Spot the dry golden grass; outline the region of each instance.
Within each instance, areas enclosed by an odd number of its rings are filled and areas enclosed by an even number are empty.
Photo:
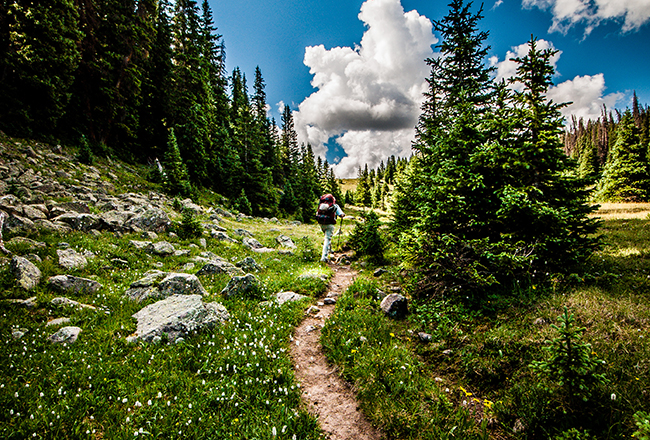
[[[602,203],[594,216],[604,220],[625,219],[646,219],[650,213],[650,203]]]

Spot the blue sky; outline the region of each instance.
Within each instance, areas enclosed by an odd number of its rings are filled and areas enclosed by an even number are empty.
[[[338,166],[334,169],[340,177],[354,176],[359,165],[375,166],[389,154],[408,155],[419,110],[423,80],[429,74],[423,59],[434,54],[440,37],[430,26],[430,21],[439,20],[447,13],[447,0],[266,0],[209,0],[219,32],[225,40],[228,71],[238,66],[246,76],[251,89],[256,65],[262,70],[271,114],[280,123],[280,106],[285,103],[291,106],[300,140],[311,144],[315,152]],[[479,27],[489,32],[487,44],[491,46],[487,62],[497,67],[499,76],[508,76],[513,67],[506,59],[521,52],[532,34],[540,40],[542,47],[551,46],[561,51],[554,61],[557,73],[548,96],[557,101],[574,101],[565,113],[586,117],[597,117],[603,104],[621,109],[631,105],[631,93],[635,90],[642,104],[650,104],[650,0],[489,0],[484,3],[484,17]],[[474,11],[482,3],[474,1]]]

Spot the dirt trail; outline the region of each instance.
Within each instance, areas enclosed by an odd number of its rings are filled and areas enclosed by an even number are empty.
[[[291,348],[291,353],[297,377],[303,391],[303,400],[311,413],[316,415],[322,428],[329,436],[329,440],[378,440],[383,438],[380,432],[374,428],[360,411],[354,394],[349,385],[340,378],[335,367],[328,364],[319,340],[323,324],[333,311],[335,306],[324,304],[322,299],[318,304],[319,311],[316,315],[306,317],[295,332]],[[326,298],[338,298],[352,281],[356,273],[347,266],[333,266],[334,274]]]

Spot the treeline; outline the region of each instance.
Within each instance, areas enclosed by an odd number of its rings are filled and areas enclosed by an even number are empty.
[[[214,24],[213,15],[207,0],[200,5],[193,0],[50,0],[46,2],[18,0],[0,4],[0,129],[12,135],[88,146],[85,155],[110,155],[136,162],[162,161],[168,190],[189,196],[197,187],[208,188],[237,201],[241,208],[257,215],[285,214],[306,220],[311,219],[314,201],[321,192],[340,192],[329,163],[315,160],[311,147],[298,144],[291,109],[285,106],[280,127],[268,118],[264,79],[258,66],[255,72],[252,93],[248,91],[247,78],[237,67],[229,76],[225,70],[225,45]]]
[[[387,160],[385,165],[383,159],[377,169],[369,169],[367,163],[363,169],[359,167],[357,175],[357,186],[355,191],[348,190],[345,195],[345,203],[385,210],[390,204],[391,189],[394,184],[397,177],[406,167],[408,163],[408,158],[397,158],[392,154]]]
[[[633,97],[632,109],[608,111],[604,106],[600,117],[596,121],[573,118],[569,127],[564,134],[564,151],[578,162],[578,173],[580,177],[588,179],[595,184],[594,198],[599,201],[618,201],[641,202],[650,200],[650,108],[639,104],[636,92]]]

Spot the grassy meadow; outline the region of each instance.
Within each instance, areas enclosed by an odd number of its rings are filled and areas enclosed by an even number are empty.
[[[248,230],[265,246],[278,247],[275,238],[281,234],[289,235],[299,247],[290,255],[277,253],[257,254],[240,245],[207,238],[207,248],[200,247],[198,239],[185,240],[161,233],[158,240],[168,240],[178,249],[187,250],[186,255],[161,257],[148,254],[131,246],[129,240],[143,240],[139,234],[116,235],[108,232],[97,236],[75,232],[64,235],[30,233],[27,237],[46,244],[43,248],[22,244],[10,245],[11,234],[4,234],[7,247],[16,255],[38,255],[43,278],[38,287],[28,292],[16,287],[6,260],[0,270],[0,439],[131,439],[135,437],[174,439],[267,439],[311,439],[322,438],[315,418],[307,413],[301,405],[301,389],[294,376],[288,350],[292,333],[311,300],[280,306],[265,302],[276,292],[289,290],[314,298],[324,293],[331,270],[318,262],[323,235],[317,225],[293,225],[288,222],[268,223],[258,219],[225,220],[220,224],[230,231],[240,228]],[[187,268],[193,257],[207,250],[234,263],[250,255],[263,268],[256,274],[262,286],[254,297],[224,299],[220,293],[230,278],[224,274],[201,277],[201,282],[209,293],[205,301],[219,301],[225,305],[231,316],[228,323],[194,335],[177,344],[128,343],[125,338],[135,331],[136,322],[131,316],[154,299],[139,304],[124,298],[123,292],[150,269],[195,273],[202,267]],[[104,286],[95,294],[72,296],[74,300],[94,306],[96,310],[53,307],[49,301],[59,295],[47,287],[46,279],[59,273],[94,279]],[[95,255],[84,269],[68,271],[58,266],[56,251],[63,240],[79,252],[88,251]],[[52,345],[47,338],[63,325],[47,327],[47,322],[58,317],[71,317],[70,324],[84,329],[76,343],[66,345]],[[25,298],[36,296],[37,305],[30,309],[5,300]],[[115,258],[129,263],[125,267],[114,264]],[[19,338],[12,336],[16,330],[25,334]]]
[[[331,360],[339,365],[344,376],[355,385],[363,407],[373,421],[385,427],[389,438],[430,439],[474,438],[519,439],[597,439],[650,438],[650,424],[647,413],[650,408],[650,225],[647,204],[609,204],[601,207],[603,247],[591,260],[585,273],[579,274],[513,291],[511,296],[490,298],[483,304],[469,306],[450,297],[410,304],[410,315],[404,321],[391,321],[378,314],[378,304],[384,292],[389,292],[391,280],[408,287],[408,275],[393,268],[379,281],[370,273],[362,274],[340,302],[335,313],[324,329],[323,343]],[[581,346],[583,358],[571,368],[550,368],[553,343],[565,326],[557,320],[565,310],[576,320],[570,328],[578,330],[571,340],[574,350]],[[431,342],[420,342],[418,332],[431,334]],[[534,366],[546,361],[546,369]]]
[[[246,229],[266,247],[277,247],[276,237],[284,233],[298,245],[292,254],[276,252],[257,254],[238,244],[207,238],[205,248],[199,241],[162,233],[157,239],[172,242],[182,255],[161,257],[134,248],[129,240],[143,240],[141,234],[30,233],[21,235],[45,244],[10,243],[11,233],[3,237],[12,253],[37,261],[44,277],[32,292],[17,288],[6,257],[0,263],[0,439],[132,439],[137,437],[168,439],[324,439],[316,418],[305,411],[289,355],[292,334],[307,307],[326,291],[331,269],[318,262],[323,236],[318,226],[249,219],[225,219],[220,223],[232,237],[236,229]],[[592,257],[585,272],[513,289],[512,294],[487,299],[485,303],[469,305],[453,298],[437,298],[424,302],[410,301],[408,318],[397,321],[385,317],[378,308],[383,295],[397,290],[410,297],[412,281],[387,243],[388,273],[373,277],[374,265],[353,258],[353,267],[361,272],[323,329],[321,341],[329,358],[357,392],[363,412],[392,439],[597,439],[650,438],[650,341],[650,204],[606,204],[601,207],[603,249]],[[128,343],[125,339],[135,331],[134,313],[155,300],[137,303],[123,297],[129,286],[151,269],[196,273],[202,264],[190,265],[202,252],[211,252],[234,263],[250,256],[262,267],[256,274],[262,287],[249,297],[225,298],[220,293],[230,278],[225,274],[200,277],[208,295],[204,300],[223,302],[232,317],[226,324],[188,336],[182,343]],[[102,288],[94,294],[82,293],[71,298],[96,309],[59,308],[50,301],[60,295],[47,287],[47,278],[61,273],[100,281]],[[98,159],[94,170],[112,180],[116,192],[160,190],[145,180],[146,170]],[[74,344],[53,345],[47,339],[63,325],[48,326],[48,321],[67,316],[84,331]],[[56,252],[63,242],[78,251],[94,254],[86,268],[68,271],[58,265]],[[563,326],[557,319],[566,311],[575,321],[569,341],[580,356],[572,362],[557,349]],[[342,238],[334,236],[334,247],[344,244],[362,210],[347,206]],[[306,300],[280,306],[267,300],[284,289],[308,296]],[[216,206],[224,200],[207,192],[199,200],[203,206]],[[87,170],[70,162],[67,169],[70,178],[81,178]],[[36,296],[36,305],[30,309],[9,300]],[[170,203],[169,210],[178,227],[182,217]],[[357,179],[345,179],[342,191],[353,189]],[[419,332],[428,333],[430,342],[422,342]]]

